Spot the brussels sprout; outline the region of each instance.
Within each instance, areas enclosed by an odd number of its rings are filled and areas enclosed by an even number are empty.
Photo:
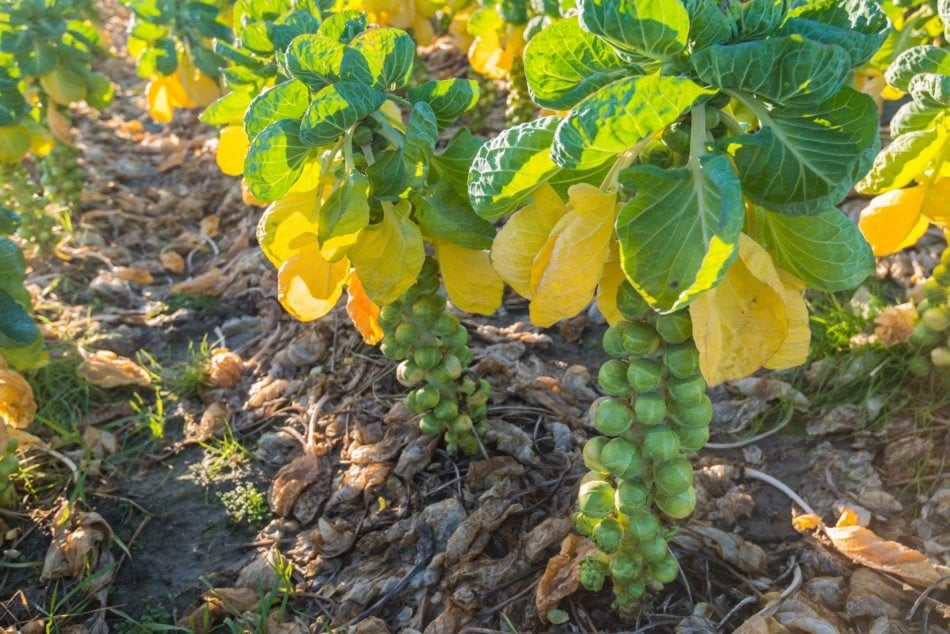
[[[639,543],[640,551],[645,561],[652,563],[658,562],[664,559],[668,552],[668,546],[666,540],[659,535],[655,535],[651,539],[644,540]]]
[[[387,358],[394,359],[404,359],[408,353],[408,347],[402,344],[397,343],[394,337],[384,338],[380,346],[380,350]]]
[[[412,313],[417,317],[427,320],[435,320],[440,314],[444,312],[446,304],[445,298],[440,295],[430,295],[417,300],[412,305]]]
[[[723,108],[729,104],[731,100],[730,96],[727,93],[719,92],[711,98],[707,103],[710,106],[716,108]]]
[[[629,516],[628,531],[639,543],[653,538],[657,533],[659,529],[659,522],[656,516],[648,511],[640,511]]]
[[[635,478],[640,474],[643,468],[643,462],[638,449],[636,445],[622,438],[614,438],[603,447],[600,454],[600,459],[605,469],[615,477],[621,479]]]
[[[913,375],[921,377],[927,376],[932,371],[932,364],[927,358],[920,356],[916,356],[911,358],[908,364],[908,369]]]
[[[928,348],[934,345],[939,341],[940,337],[939,333],[931,329],[924,322],[920,321],[913,326],[910,338],[910,342],[914,345],[921,347]]]
[[[674,458],[667,461],[653,465],[654,482],[657,488],[664,493],[669,494],[677,494],[687,489],[692,486],[693,478],[693,471],[689,461],[684,458]]]
[[[668,348],[664,352],[664,363],[667,369],[673,377],[680,378],[686,378],[697,374],[700,370],[699,352],[694,345],[690,343]]]
[[[434,386],[428,385],[417,389],[409,395],[415,394],[416,400],[419,406],[426,410],[432,409],[439,404],[441,397],[439,390]]]
[[[624,479],[618,485],[615,496],[615,504],[618,510],[625,515],[629,516],[645,510],[649,501],[649,490],[647,486],[643,481],[635,479]]]
[[[449,354],[444,357],[443,362],[446,372],[452,379],[456,379],[461,376],[463,369],[461,361],[456,355]]]
[[[396,328],[394,335],[395,338],[398,343],[408,346],[415,344],[419,337],[419,331],[414,325],[408,322],[401,322]]]
[[[404,386],[411,387],[424,379],[426,372],[416,365],[412,360],[406,359],[397,366],[396,373],[397,381]]]
[[[602,589],[604,582],[609,571],[608,565],[604,562],[594,557],[588,557],[580,562],[580,581],[585,589],[596,592]]]
[[[611,518],[605,518],[595,527],[591,539],[599,549],[607,553],[614,553],[619,549],[624,533],[623,527],[617,519]]]
[[[662,134],[662,141],[673,151],[682,154],[688,154],[690,150],[690,145],[691,125],[687,122],[677,121],[666,128]]]
[[[620,396],[628,394],[631,386],[627,381],[627,376],[628,364],[622,360],[616,359],[610,359],[601,366],[598,375],[598,382],[605,393],[614,396]]]
[[[935,306],[927,309],[921,315],[921,321],[930,329],[936,332],[942,332],[950,327],[950,309],[946,306]]]
[[[627,328],[623,331],[622,338],[622,345],[628,356],[629,355],[641,356],[650,354],[656,350],[660,344],[660,339],[653,327],[647,323],[641,322],[631,322]]]
[[[621,612],[631,612],[639,606],[639,602],[646,592],[645,584],[639,580],[629,580],[621,587],[615,586],[616,597],[613,606]]]
[[[707,130],[717,127],[721,121],[721,114],[718,108],[708,105],[705,108],[705,125]]]
[[[675,494],[668,494],[658,491],[655,501],[657,506],[664,514],[673,519],[683,519],[690,515],[695,508],[696,500],[694,489],[691,487],[679,493]]]
[[[708,427],[713,417],[713,408],[708,396],[704,396],[699,403],[691,405],[687,405],[675,402],[671,403],[670,412],[674,421],[685,427]]]
[[[605,469],[600,459],[600,454],[603,448],[610,440],[602,436],[594,436],[587,441],[584,446],[582,452],[583,462],[588,469],[595,471],[604,471]]]
[[[614,496],[615,492],[612,486],[608,483],[601,480],[592,480],[582,484],[579,491],[579,507],[581,512],[585,515],[596,518],[603,518],[615,511],[614,502]]]
[[[654,425],[656,426],[647,427],[644,432],[643,451],[646,457],[656,461],[663,461],[671,459],[677,456],[680,450],[680,440],[676,433],[666,425]]]
[[[597,399],[591,406],[590,413],[590,419],[598,431],[608,436],[618,436],[630,428],[634,421],[633,412],[627,403],[619,399],[607,397]]]
[[[433,331],[436,335],[445,336],[452,334],[459,328],[460,324],[459,320],[455,315],[448,313],[441,313],[438,317],[433,325]]]
[[[624,281],[619,288],[617,294],[617,308],[625,319],[633,321],[642,319],[651,313],[652,310],[643,298],[628,281]]]
[[[661,365],[656,361],[648,358],[639,358],[629,363],[626,370],[625,383],[638,392],[648,392],[657,388],[661,382],[663,369]]]
[[[412,414],[420,414],[430,409],[421,406],[418,401],[416,391],[412,391],[407,394],[405,401],[407,410]]]
[[[590,537],[593,533],[594,529],[600,521],[600,519],[589,517],[579,512],[572,513],[572,519],[574,523],[575,530],[584,537]]]
[[[941,263],[934,268],[932,276],[937,283],[943,286],[950,286],[950,268]]]
[[[430,413],[422,417],[419,422],[419,427],[422,432],[429,435],[438,435],[443,429],[443,424]]]
[[[631,581],[639,577],[643,568],[641,559],[635,554],[624,550],[622,550],[612,556],[609,564],[610,575],[617,581]]]
[[[466,414],[460,414],[451,421],[450,428],[454,431],[460,434],[471,430],[473,426],[473,420]]]
[[[646,425],[655,425],[661,423],[666,415],[667,411],[667,407],[666,402],[662,395],[655,392],[646,392],[638,395],[634,402],[634,411],[638,421]]]
[[[664,584],[673,582],[677,577],[679,573],[679,567],[672,553],[668,553],[665,557],[658,562],[649,564],[648,567],[649,574],[651,578]]]
[[[937,347],[932,350],[930,354],[932,363],[937,367],[942,368],[950,367],[950,348],[944,347]]]
[[[420,279],[427,278],[435,278],[439,272],[439,267],[437,261],[433,258],[427,256],[424,260],[422,268],[420,269],[419,276]]]
[[[452,420],[459,414],[458,403],[455,398],[442,398],[439,402],[433,409],[432,413],[438,420],[447,422]]]
[[[683,310],[672,314],[658,316],[656,324],[656,329],[663,342],[670,344],[680,344],[690,339],[692,335],[692,322],[687,311]]]
[[[459,325],[454,331],[448,334],[444,335],[444,340],[447,346],[457,349],[465,347],[467,345],[469,337],[468,332],[463,326]]]
[[[709,427],[703,426],[701,427],[678,427],[675,432],[680,442],[680,449],[686,452],[692,452],[699,451],[709,440],[710,434]]]
[[[930,303],[932,305],[942,304],[947,302],[948,296],[948,291],[946,286],[940,284],[932,277],[925,281],[923,286],[924,296]]]
[[[602,339],[602,346],[605,352],[611,356],[619,359],[627,357],[628,353],[624,349],[622,343],[623,332],[630,326],[630,322],[619,322],[608,327],[605,332]]]
[[[466,376],[461,381],[458,386],[459,391],[463,394],[470,397],[476,392],[478,385],[475,381],[472,376]]]
[[[468,412],[471,417],[474,421],[479,421],[483,420],[487,417],[488,409],[487,405],[482,404],[480,405],[474,405],[470,406]]]
[[[416,348],[412,356],[418,367],[424,370],[431,370],[441,361],[443,356],[439,346],[431,345]]]
[[[385,328],[387,324],[394,325],[400,322],[402,317],[402,309],[400,305],[393,303],[395,304],[388,304],[380,308],[379,319],[381,325]]]
[[[701,375],[693,375],[695,376],[684,378],[672,378],[667,384],[667,390],[670,397],[676,401],[685,405],[694,405],[700,402],[706,394],[707,389],[707,385],[704,379]]]

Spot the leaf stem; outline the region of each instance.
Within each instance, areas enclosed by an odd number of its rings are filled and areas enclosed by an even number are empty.
[[[705,104],[701,104],[692,108],[690,112],[691,119],[690,140],[690,152],[688,161],[691,166],[698,167],[700,163],[700,157],[706,153],[706,121]]]
[[[372,114],[373,119],[377,121],[380,125],[378,132],[396,147],[401,149],[404,144],[404,139],[401,134],[380,111],[377,111]]]
[[[622,170],[632,165],[647,144],[656,137],[659,133],[655,133],[645,137],[633,147],[623,152],[619,157],[606,175],[600,187],[601,191],[608,192],[618,188],[619,175]]]
[[[343,151],[345,164],[347,172],[352,172],[355,168],[355,164],[353,154],[353,132],[354,128],[350,127],[346,131],[343,138]]]

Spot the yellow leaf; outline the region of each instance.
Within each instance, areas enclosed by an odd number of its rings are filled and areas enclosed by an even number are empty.
[[[558,220],[567,213],[566,205],[549,185],[544,184],[533,193],[533,202],[511,216],[495,237],[491,251],[491,259],[493,267],[505,282],[521,295],[530,299],[531,295],[530,280],[532,264],[539,251],[543,248]]]
[[[620,263],[618,243],[612,240],[607,259],[605,263],[604,270],[596,291],[596,301],[599,309],[609,324],[614,324],[624,319],[617,306],[617,292],[626,278]]]
[[[467,26],[472,14],[471,8],[467,8],[454,14],[448,28],[448,33],[458,50],[462,51],[466,51],[470,49],[474,41],[473,37],[467,32]]]
[[[155,75],[150,80],[146,88],[147,107],[150,117],[158,122],[167,123],[172,120],[174,108],[168,87],[168,78],[160,75]]]
[[[882,106],[883,100],[882,92],[887,85],[882,72],[875,68],[867,66],[855,70],[855,88],[859,91],[871,97],[874,101],[880,110]]]
[[[803,296],[805,285],[802,281],[782,269],[778,269],[780,279],[784,287],[785,292],[784,297],[785,310],[788,321],[788,333],[780,348],[766,363],[765,367],[776,370],[800,366],[807,360],[809,350],[811,333],[809,325],[808,309]]]
[[[468,56],[471,67],[478,72],[493,79],[502,79],[508,76],[515,58],[520,57],[524,49],[523,26],[511,27],[506,26],[502,28],[509,28],[509,32],[506,37],[496,30],[488,30],[475,38],[469,49]]]
[[[86,84],[82,77],[68,71],[64,68],[58,66],[53,70],[39,77],[39,82],[42,88],[50,97],[54,101],[59,104],[68,106],[72,103],[81,101],[85,98],[87,89]]]
[[[569,203],[568,212],[559,222],[552,233],[554,239],[550,252],[543,248],[538,257],[547,259],[530,302],[530,320],[536,325],[549,326],[562,319],[575,316],[591,301],[596,287],[602,275],[610,244],[614,235],[613,227],[616,215],[616,193],[605,193],[590,184],[573,185],[568,191]],[[532,278],[536,274],[532,268]]]
[[[216,157],[217,164],[223,173],[230,176],[238,176],[243,174],[244,162],[249,145],[249,141],[242,125],[229,125],[221,130]]]
[[[700,363],[703,375],[709,385],[716,385],[724,381],[746,377],[767,363],[781,348],[789,333],[789,320],[786,314],[785,301],[786,290],[768,253],[745,234],[740,234],[739,257],[728,270],[718,286],[700,295],[690,306],[694,339],[700,354]]]
[[[411,207],[408,201],[403,200],[395,205],[383,203],[383,217],[380,223],[368,227],[361,233],[357,242],[349,249],[349,256],[362,282],[368,296],[379,305],[391,304],[414,284],[422,267],[425,256],[423,240],[418,226],[408,217]]]
[[[37,408],[30,385],[18,372],[5,368],[5,362],[0,370],[0,422],[15,429],[25,429],[33,420]],[[0,447],[0,456],[5,453],[6,448],[5,444]]]
[[[31,133],[22,125],[14,125],[12,126],[0,126],[0,163],[17,163],[21,161],[31,149]]]
[[[216,80],[196,68],[187,54],[179,54],[179,64],[175,74],[182,91],[189,105],[182,103],[182,107],[206,107],[222,95],[221,87]]]
[[[312,321],[322,317],[332,310],[341,296],[349,270],[349,262],[345,259],[332,263],[325,262],[314,248],[312,251],[298,253],[292,256],[281,265],[278,272],[278,298],[283,307],[294,317],[301,321]]]
[[[929,219],[930,221],[944,229],[950,229],[950,193],[950,177],[943,176],[938,178],[932,185],[928,187],[921,205],[921,213]]]
[[[334,179],[331,175],[328,179],[321,179],[320,163],[319,158],[314,158],[309,160],[305,161],[301,174],[293,186],[289,189],[289,193],[306,192],[316,189],[325,180],[330,184],[334,183]]]
[[[55,145],[56,140],[51,132],[44,126],[38,124],[30,126],[30,146],[29,151],[38,157],[44,157],[48,155]]]
[[[274,266],[278,268],[291,257],[297,254],[305,247],[311,246],[316,252],[318,199],[316,191],[302,193],[290,194],[272,203],[262,215],[257,228],[257,238],[261,248]]]
[[[924,233],[928,225],[927,219],[920,216],[921,208],[927,189],[921,185],[902,189],[893,190],[877,196],[871,200],[867,207],[862,211],[858,225],[862,233],[871,246],[875,257],[889,255],[915,243]]]
[[[384,333],[378,321],[380,309],[366,294],[361,282],[355,271],[350,271],[347,291],[348,295],[346,306],[347,313],[367,344],[374,345],[382,340]]]
[[[491,267],[488,251],[465,248],[444,240],[435,240],[436,254],[448,297],[456,307],[463,311],[485,315],[491,315],[501,305],[504,286],[503,281]]]

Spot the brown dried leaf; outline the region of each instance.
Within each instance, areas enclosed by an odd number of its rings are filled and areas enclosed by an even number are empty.
[[[220,217],[216,215],[211,215],[203,218],[200,223],[200,232],[210,238],[216,237],[219,233]]]
[[[104,430],[100,430],[94,427],[86,427],[82,435],[83,442],[97,458],[101,458],[107,455],[112,455],[116,453],[118,446],[116,436],[111,432]]]
[[[584,559],[593,555],[597,550],[593,543],[586,539],[574,534],[569,534],[562,543],[560,553],[549,560],[545,571],[538,583],[535,600],[537,609],[539,615],[544,615],[562,599],[574,593],[579,586],[580,578],[580,562]]]
[[[244,588],[214,588],[204,593],[202,603],[190,609],[185,614],[176,624],[180,627],[187,628],[195,634],[205,634],[211,632],[220,620],[227,616],[238,616],[245,612],[253,609],[259,604],[260,596],[258,589]]]
[[[281,517],[289,516],[301,494],[308,486],[319,483],[320,494],[325,501],[329,494],[329,484],[331,472],[324,457],[308,452],[281,468],[274,480],[270,493],[270,504],[275,514]]]
[[[874,320],[875,326],[874,334],[878,342],[887,347],[903,343],[909,340],[915,323],[917,319],[917,312],[914,303],[908,302],[900,305],[888,307]]]
[[[88,383],[105,388],[111,388],[129,386],[137,386],[146,387],[151,384],[151,379],[146,371],[130,359],[108,350],[102,350],[84,355],[84,359],[78,369],[79,376]]]
[[[0,422],[14,429],[24,429],[30,425],[34,418],[37,408],[32,389],[27,381],[18,373],[5,367],[0,367]],[[5,450],[5,446],[0,449],[1,454]]]
[[[767,564],[767,557],[765,553],[760,547],[745,540],[738,535],[711,527],[698,524],[691,524],[686,526],[675,536],[673,541],[683,548],[697,552],[714,553],[724,561],[746,572],[764,572]]]
[[[148,270],[142,268],[117,266],[113,268],[112,272],[115,277],[127,281],[140,285],[150,285],[154,283],[154,278]]]
[[[523,476],[526,468],[510,456],[497,456],[488,459],[474,461],[470,464],[466,478],[466,486],[469,490],[476,491],[486,490],[505,478]]]
[[[236,353],[232,352],[226,348],[216,348],[211,351],[211,356],[208,363],[208,376],[212,384],[218,387],[230,387],[240,380],[242,374],[246,368],[244,360]]]
[[[445,552],[446,560],[451,563],[468,561],[479,555],[485,547],[496,529],[513,513],[519,511],[523,508],[520,504],[511,502],[508,496],[490,496],[491,490],[482,496],[484,500],[479,508],[469,515],[456,529],[449,538]]]
[[[214,402],[207,407],[203,413],[197,425],[193,424],[193,417],[186,425],[185,432],[186,442],[204,442],[212,438],[220,436],[226,428],[229,415],[229,409],[226,403],[218,402]]]
[[[526,559],[532,563],[541,559],[548,548],[564,539],[572,530],[574,523],[569,517],[549,517],[536,526],[524,536],[523,541]]]
[[[112,539],[112,532],[110,526],[98,513],[74,511],[68,504],[64,504],[54,519],[51,543],[45,556],[41,579],[45,581],[67,577],[81,578],[88,573],[96,570],[99,561]]]
[[[190,144],[184,143],[179,143],[169,155],[161,162],[157,168],[158,173],[162,173],[180,166],[184,163],[188,149]]]
[[[349,528],[342,529],[322,516],[318,521],[318,527],[313,533],[313,542],[318,553],[322,556],[328,558],[336,557],[348,551],[353,544],[356,536],[354,531]]]
[[[164,268],[170,272],[176,274],[181,274],[185,269],[186,263],[184,258],[180,254],[173,250],[163,250],[160,255],[160,260]]]
[[[385,621],[378,617],[371,616],[346,629],[348,634],[389,634],[391,631]]]
[[[577,405],[577,401],[573,393],[562,388],[559,382],[552,377],[540,376],[531,381],[518,383],[513,386],[513,390],[521,398],[527,402],[548,409],[565,422],[578,425],[582,418],[582,411]]]
[[[46,107],[47,123],[49,128],[54,137],[66,146],[73,146],[73,140],[71,132],[71,123],[68,117],[62,114],[56,106],[51,103]]]
[[[202,274],[177,283],[173,285],[169,289],[171,293],[178,293],[190,295],[218,295],[224,290],[218,287],[223,277],[221,269],[215,267]]]

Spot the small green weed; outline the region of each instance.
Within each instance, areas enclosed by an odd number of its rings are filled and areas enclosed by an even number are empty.
[[[224,507],[230,517],[235,523],[248,525],[255,528],[262,526],[270,519],[271,515],[265,494],[252,484],[241,484],[231,490],[218,494],[218,499]]]

